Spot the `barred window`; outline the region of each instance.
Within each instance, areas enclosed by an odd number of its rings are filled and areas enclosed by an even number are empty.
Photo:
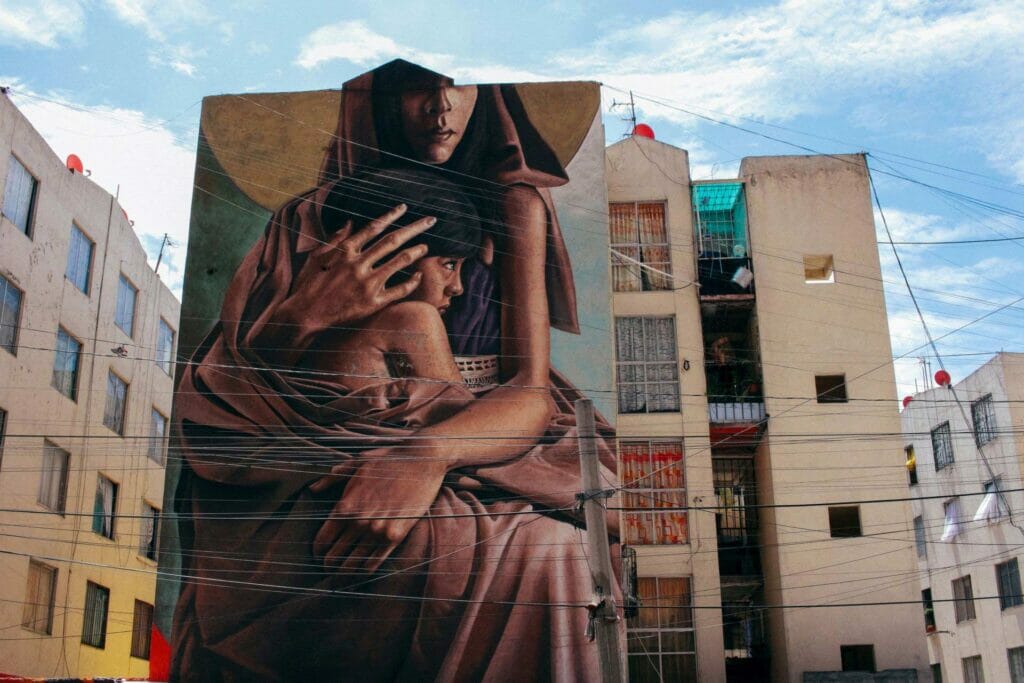
[[[20,317],[23,293],[8,279],[0,274],[0,347],[12,354],[16,355],[18,332],[20,325]]]
[[[151,635],[153,616],[153,605],[135,599],[134,608],[131,650],[131,656],[146,659],[150,658]]]
[[[623,317],[616,319],[616,364],[619,413],[630,413],[674,412],[679,410],[680,404],[675,321],[674,317]]]
[[[110,539],[114,539],[114,530],[118,485],[103,475],[99,475],[97,481],[97,487],[94,499],[92,530],[96,533]]]
[[[103,424],[117,433],[123,436],[125,432],[125,416],[126,412],[128,384],[111,371],[108,375],[106,398],[103,420]]]
[[[692,608],[691,579],[687,577],[666,578],[642,577],[638,579],[639,608],[637,617],[627,619],[628,665],[630,681],[636,683],[651,683],[663,681],[697,683],[694,626]]]
[[[38,181],[17,158],[11,155],[6,179],[2,205],[2,214],[24,234],[31,237],[33,212],[37,191]]]
[[[970,575],[952,580],[952,585],[955,613],[955,621],[958,623],[976,618],[972,584]]]
[[[950,427],[948,420],[931,430],[931,438],[936,471],[938,471],[953,463],[954,458]]]
[[[77,394],[79,367],[82,344],[62,328],[58,328],[56,343],[56,349],[51,384],[55,388],[62,394],[73,400],[77,400]]]
[[[665,204],[661,202],[650,202],[642,203],[631,202],[627,203],[613,203],[609,205],[609,215],[613,284],[614,291],[646,291],[670,289],[672,280],[671,275],[670,247],[667,234]]]
[[[996,426],[992,398],[991,393],[971,403],[971,413],[973,424],[974,437],[978,446],[982,446],[996,437]]]
[[[1009,608],[1024,604],[1024,597],[1021,593],[1021,584],[1017,557],[995,566],[1000,605],[1001,611]]]
[[[105,647],[110,592],[108,588],[89,581],[87,585],[81,643],[101,649]]]
[[[88,295],[91,282],[91,270],[94,248],[94,243],[76,224],[72,223],[70,231],[69,245],[65,275],[68,280],[79,290]]]
[[[644,545],[657,544],[684,544],[688,542],[685,481],[682,444],[677,441],[620,441],[619,449],[622,479],[624,487],[624,507],[625,539],[627,543]]]
[[[57,569],[33,559],[29,561],[28,576],[22,619],[22,626],[39,633],[52,634],[54,608],[54,600],[56,585]]]
[[[138,290],[122,273],[119,278],[118,289],[118,294],[115,315],[115,323],[118,328],[125,333],[128,337],[132,337],[134,326],[136,302],[138,293]]]

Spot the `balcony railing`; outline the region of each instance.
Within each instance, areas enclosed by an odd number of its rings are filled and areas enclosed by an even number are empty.
[[[760,401],[754,402],[721,402],[708,400],[709,422],[721,424],[736,423],[756,423],[764,420],[766,415],[764,403]]]

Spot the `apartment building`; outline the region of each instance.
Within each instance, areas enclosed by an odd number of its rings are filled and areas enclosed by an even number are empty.
[[[630,677],[636,681],[708,681],[927,680],[928,663],[920,612],[911,526],[890,345],[865,160],[861,155],[746,158],[736,179],[692,181],[686,151],[637,134],[608,147],[606,155],[615,329],[620,471],[626,490],[622,500],[624,541],[635,550],[641,611],[628,621]]]
[[[999,353],[962,381],[921,392],[907,404],[902,416],[921,594],[924,610],[922,625],[927,633],[928,652],[935,680],[950,682],[1001,681],[1024,682],[1024,596],[1021,589],[1020,567],[1024,520],[1024,495],[1020,490],[1023,443],[1018,433],[1024,419],[1024,353]]]
[[[167,425],[170,412],[179,303],[147,263],[146,254],[117,200],[82,174],[71,171],[5,95],[0,95],[0,394],[0,620],[5,630],[0,642],[0,673],[56,677],[97,676],[147,676],[158,547],[157,525],[162,504]]]

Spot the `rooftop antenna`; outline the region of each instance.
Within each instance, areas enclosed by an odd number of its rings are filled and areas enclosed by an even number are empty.
[[[175,247],[179,245],[172,241],[167,233],[164,233],[154,270],[155,274],[157,272],[160,266],[165,247]]]
[[[628,102],[620,102],[613,100],[610,109],[614,110],[618,107],[628,107],[629,111],[628,115],[621,117],[621,120],[630,124],[628,130],[624,133],[622,137],[628,137],[632,135],[637,123],[636,119],[635,104],[633,93],[630,89]]]

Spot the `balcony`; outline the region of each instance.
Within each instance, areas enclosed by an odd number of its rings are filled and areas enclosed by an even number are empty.
[[[692,203],[694,212],[695,240],[698,251],[698,280],[700,284],[700,295],[702,299],[714,298],[735,299],[752,298],[754,293],[753,274],[747,234],[746,208],[742,183],[735,182],[703,183],[695,184],[692,189]]]

